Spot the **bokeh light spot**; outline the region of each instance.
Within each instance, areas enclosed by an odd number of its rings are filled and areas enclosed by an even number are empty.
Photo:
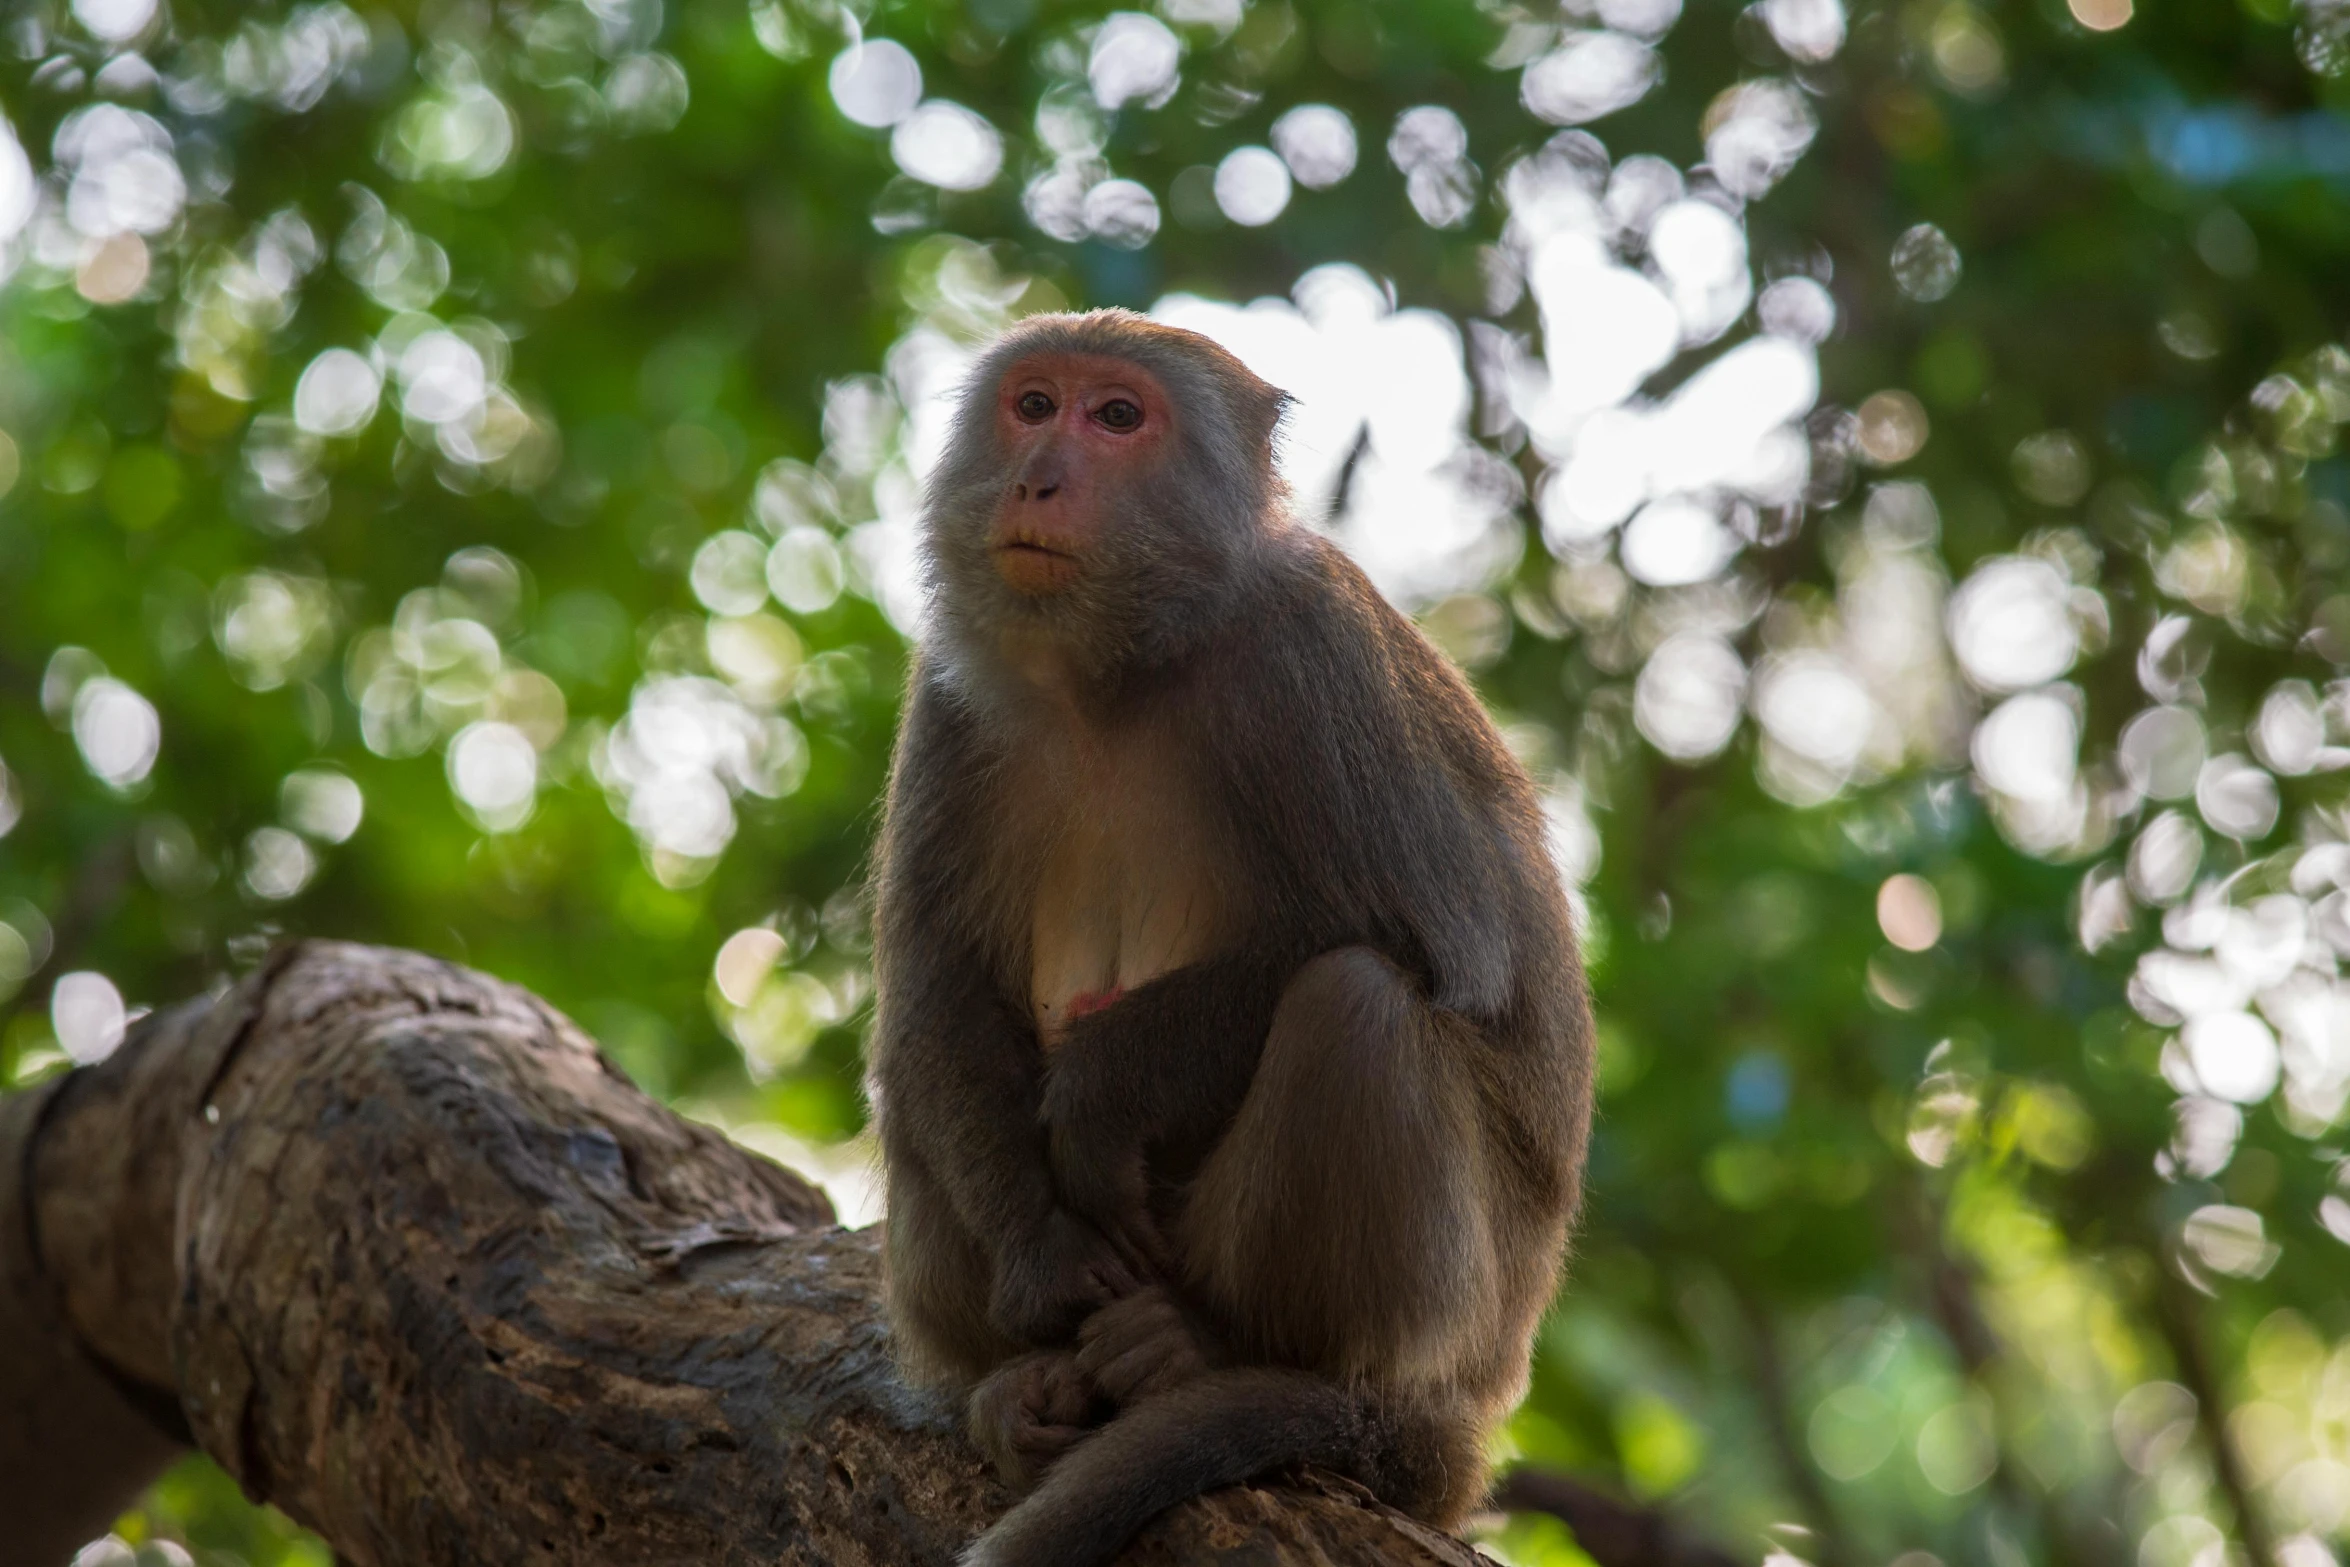
[[[159,754],[161,729],[158,712],[147,699],[128,686],[109,677],[101,676],[82,682],[72,698],[72,732],[87,767],[99,779],[117,790],[131,789],[146,779]]]
[[[293,406],[296,424],[307,433],[324,436],[345,436],[365,427],[377,410],[382,381],[370,361],[348,348],[330,348],[317,355],[305,369],[296,387]]]
[[[1870,395],[1857,408],[1859,448],[1869,461],[1879,467],[1897,466],[1915,456],[1924,447],[1929,431],[1929,420],[1920,400],[1905,390],[1889,389]]]
[[[110,235],[93,248],[75,271],[75,290],[93,304],[108,305],[125,302],[137,296],[148,280],[152,263],[148,247],[138,234],[126,231]]]
[[[1292,194],[1290,170],[1280,157],[1265,147],[1243,146],[1227,154],[1217,167],[1214,189],[1219,207],[1230,220],[1245,227],[1261,227],[1274,221],[1288,205]]]
[[[1999,1462],[1990,1412],[1976,1397],[1966,1397],[1948,1405],[1929,1418],[1919,1430],[1916,1445],[1917,1464],[1930,1484],[1947,1495],[1958,1496],[1976,1489],[1988,1480]]]
[[[1662,77],[1662,67],[1654,50],[1640,40],[1609,30],[1570,32],[1559,47],[1525,65],[1519,90],[1525,107],[1539,118],[1557,125],[1580,125],[1622,109],[1642,99]]]
[[[1756,302],[1758,320],[1767,333],[1809,345],[1825,341],[1836,325],[1837,311],[1832,297],[1824,286],[1808,277],[1781,278],[1764,289]]]
[[[2060,508],[2075,505],[2088,491],[2092,475],[2088,455],[2078,438],[2067,431],[2052,430],[2024,438],[2013,451],[2011,463],[2017,485],[2027,496],[2045,506]]]
[[[1824,1473],[1841,1482],[1858,1481],[1881,1467],[1897,1445],[1901,1434],[1899,1413],[1881,1393],[1864,1384],[1850,1384],[1834,1391],[1815,1408],[1806,1429],[1808,1449]]]
[[[52,1027],[61,1049],[79,1065],[90,1065],[108,1058],[122,1042],[127,1026],[127,1010],[119,990],[106,975],[92,971],[73,971],[60,976],[53,988],[50,1007]]]
[[[147,27],[157,10],[157,0],[72,0],[71,13],[93,37],[109,43],[124,43],[134,38]]]
[[[2157,706],[2132,717],[2120,733],[2117,754],[2125,779],[2149,798],[2167,802],[2192,796],[2206,758],[2206,738],[2202,720],[2192,709],[2176,706]]]
[[[1897,287],[1912,300],[1929,303],[1946,298],[1956,287],[1962,271],[1960,252],[1943,231],[1932,224],[1918,224],[1901,234],[1892,252],[1891,266]]]
[[[1702,582],[1716,575],[1738,551],[1738,540],[1710,507],[1685,497],[1672,497],[1646,505],[1627,525],[1622,542],[1623,566],[1635,579],[1653,586],[1677,586]]]
[[[1933,885],[1921,876],[1902,872],[1886,879],[1880,886],[1876,901],[1876,914],[1880,928],[1889,943],[1907,952],[1929,951],[1940,939],[1943,927],[1940,897]]]
[[[459,732],[450,743],[446,767],[452,790],[481,826],[493,832],[510,831],[526,822],[534,809],[538,780],[538,761],[535,748],[518,728],[500,721],[477,721]]]
[[[896,125],[891,138],[891,155],[901,169],[911,177],[942,189],[961,191],[978,190],[993,181],[1003,162],[1002,138],[988,121],[972,110],[946,100],[930,100]]]
[[[697,549],[689,573],[690,584],[697,599],[710,610],[721,615],[745,616],[761,608],[768,598],[767,573],[768,546],[754,534],[739,530],[726,530],[712,536]]]
[[[786,951],[785,938],[773,929],[753,926],[736,932],[720,947],[713,964],[713,979],[724,999],[738,1007],[749,1006]]]
[[[2194,799],[2205,822],[2222,836],[2242,841],[2263,839],[2276,825],[2280,810],[2279,792],[2274,777],[2240,754],[2231,753],[2211,758],[2198,773]]]
[[[2280,1073],[2280,1056],[2275,1035],[2262,1019],[2242,1010],[2208,1012],[2188,1019],[2180,1038],[2202,1088],[2213,1096],[2239,1104],[2256,1104],[2266,1099],[2275,1089]]]
[[[265,825],[249,835],[245,843],[242,883],[251,896],[268,903],[293,899],[309,885],[319,865],[315,853],[303,838],[284,828]]]
[[[829,67],[828,83],[833,99],[843,115],[857,124],[877,128],[891,126],[913,113],[921,98],[922,74],[916,58],[903,45],[887,38],[867,38],[838,54]]]
[[[2281,1249],[2266,1238],[2263,1216],[2251,1209],[2227,1204],[2208,1204],[2191,1214],[2181,1228],[2181,1238],[2189,1252],[2213,1271],[2234,1277],[2255,1279],[2266,1276],[2281,1254]]]
[[[1699,761],[1718,753],[1735,734],[1744,704],[1746,669],[1736,652],[1718,637],[1688,631],[1669,638],[1651,654],[1635,685],[1634,720],[1641,732],[1661,753],[1683,762]]]
[[[1327,189],[1344,181],[1354,171],[1358,158],[1358,141],[1353,123],[1343,111],[1329,105],[1311,104],[1292,108],[1273,123],[1269,137],[1297,183],[1313,190]]]
[[[282,783],[280,793],[280,815],[288,826],[322,843],[337,844],[347,841],[360,827],[364,813],[364,797],[359,785],[344,774],[320,768],[309,768],[289,774]]]
[[[1157,18],[1138,12],[1117,12],[1106,19],[1094,36],[1086,71],[1095,99],[1104,109],[1115,110],[1130,102],[1140,101],[1149,107],[1158,107],[1177,85],[1182,46],[1175,34]]]
[[[1763,0],[1758,8],[1776,43],[1793,59],[1813,65],[1833,59],[1845,40],[1847,29],[1846,9],[1840,0]]]
[[[2020,693],[2007,699],[1977,726],[1970,746],[1978,774],[1994,790],[2020,801],[2046,805],[2066,798],[2075,782],[2081,722],[2074,704],[2059,689]]]
[[[1950,644],[1968,678],[1987,691],[2011,691],[2053,680],[2071,668],[2078,651],[2078,634],[2070,615],[2070,585],[2055,567],[2035,557],[1995,557],[1979,565],[1952,595],[1946,615]]]
[[[1137,181],[1113,179],[1100,182],[1087,191],[1081,207],[1082,229],[1117,249],[1140,249],[1154,238],[1160,226],[1160,208],[1153,194]]]
[[[649,134],[671,130],[681,121],[690,103],[690,82],[681,64],[670,56],[659,53],[639,53],[622,58],[613,65],[604,83],[603,94],[616,128],[628,133]]]

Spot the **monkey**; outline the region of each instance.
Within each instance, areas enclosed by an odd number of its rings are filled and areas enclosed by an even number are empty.
[[[1028,318],[977,358],[925,497],[921,536],[931,596],[912,665],[874,863],[876,991],[867,1080],[886,1182],[884,1300],[908,1374],[964,1394],[973,1440],[1026,1495],[968,1550],[973,1567],[1095,1567],[1169,1505],[1301,1463],[1333,1469],[1435,1527],[1452,1527],[1485,1493],[1484,1441],[1524,1393],[1537,1322],[1555,1293],[1580,1192],[1593,1089],[1589,991],[1535,790],[1461,675],[1332,543],[1296,517],[1273,457],[1287,398],[1206,337],[1114,310]]]

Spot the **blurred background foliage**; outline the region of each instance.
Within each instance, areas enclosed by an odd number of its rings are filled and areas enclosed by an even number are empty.
[[[1542,784],[1591,946],[1605,1068],[1586,1236],[1501,1457],[1597,1479],[1754,1558],[1911,1567],[2332,1567],[2350,1531],[2350,845],[2350,477],[2338,441],[2350,413],[2350,9],[2337,0],[1688,0],[1159,0],[1131,12],[1053,0],[18,0],[0,25],[0,1077],[22,1084],[111,1050],[129,1015],[226,981],[283,936],[327,933],[434,950],[534,988],[585,1023],[645,1088],[828,1180],[850,1217],[873,1215],[856,1081],[869,986],[861,877],[919,595],[910,523],[958,366],[1003,322],[1039,309],[1123,303],[1218,334],[1301,400],[1282,458],[1298,497],[1469,670]],[[85,1559],[312,1564],[327,1554],[192,1459]],[[1509,1519],[1490,1547],[1526,1564],[1582,1559],[1556,1521]]]

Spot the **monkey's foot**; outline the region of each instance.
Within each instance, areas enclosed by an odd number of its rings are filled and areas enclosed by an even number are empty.
[[[1094,1313],[1082,1326],[1075,1364],[1095,1390],[1122,1408],[1188,1381],[1207,1370],[1213,1362],[1212,1346],[1175,1297],[1163,1287],[1153,1286],[1139,1290]]]
[[[1033,1486],[1062,1454],[1092,1433],[1093,1386],[1079,1368],[1076,1355],[1064,1350],[1036,1352],[1004,1364],[982,1381],[969,1397],[968,1424],[973,1440],[1007,1483],[1022,1490]]]

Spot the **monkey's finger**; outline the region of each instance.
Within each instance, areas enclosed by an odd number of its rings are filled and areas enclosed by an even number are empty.
[[[1145,1347],[1187,1340],[1190,1336],[1189,1324],[1163,1288],[1151,1287],[1095,1314],[1081,1327],[1079,1344],[1073,1358],[1077,1371],[1108,1392],[1103,1378],[1108,1369]]]
[[[1094,1391],[1092,1380],[1073,1359],[1064,1363],[1066,1368],[1043,1382],[1023,1404],[1023,1415],[1031,1425],[1082,1427]]]
[[[1168,1340],[1181,1331],[1175,1324],[1157,1322],[1130,1326],[1128,1331],[1105,1335],[1081,1346],[1077,1358],[1079,1368],[1097,1389],[1116,1398],[1142,1371],[1168,1353]]]
[[[1078,1367],[1094,1387],[1103,1392],[1113,1391],[1102,1384],[1100,1373],[1103,1367],[1119,1358],[1130,1346],[1131,1341],[1122,1336],[1110,1339],[1088,1341],[1078,1351]]]
[[[1114,1227],[1114,1235],[1121,1248],[1132,1260],[1132,1264],[1148,1282],[1170,1283],[1179,1276],[1173,1251],[1147,1210],[1137,1205],[1124,1222]]]
[[[1012,1445],[1023,1454],[1050,1457],[1064,1452],[1091,1434],[1089,1427],[1071,1425],[1028,1425],[1013,1434]]]
[[[1111,1250],[1093,1261],[1088,1270],[1089,1276],[1099,1292],[1098,1303],[1104,1307],[1133,1294],[1144,1285],[1135,1261],[1128,1258],[1113,1236],[1110,1240]]]
[[[1105,1243],[1105,1250],[1093,1260],[1096,1273],[1112,1286],[1112,1299],[1122,1299],[1157,1280],[1148,1248],[1131,1232],[1130,1225],[1111,1216],[1098,1220],[1096,1228]]]
[[[1205,1368],[1205,1360],[1185,1337],[1158,1338],[1137,1346],[1096,1373],[1097,1386],[1122,1408],[1187,1381]]]

